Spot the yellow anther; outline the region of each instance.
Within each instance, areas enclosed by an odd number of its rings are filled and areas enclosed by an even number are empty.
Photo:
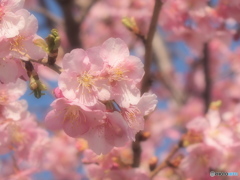
[[[81,86],[87,88],[89,91],[92,85],[93,87],[94,80],[93,76],[85,72],[86,73],[84,73],[80,76],[79,76],[77,80],[78,80],[79,84],[79,86]]]

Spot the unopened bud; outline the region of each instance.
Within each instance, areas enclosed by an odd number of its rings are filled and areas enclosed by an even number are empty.
[[[152,157],[149,161],[149,167],[150,171],[153,171],[156,167],[158,162],[158,158],[154,156],[155,157]]]
[[[77,140],[75,145],[78,151],[81,152],[88,148],[88,144],[86,140],[80,138],[80,139]]]
[[[32,93],[34,93],[34,96],[39,99],[42,95],[46,95],[45,94],[41,92],[47,90],[46,84],[45,86],[40,80],[39,81],[38,75],[33,76],[32,74],[30,77],[30,83],[29,81],[30,85],[30,89],[32,90]]]
[[[129,30],[134,32],[135,34],[139,34],[140,32],[140,31],[134,18],[134,17],[129,18],[131,17],[124,17],[123,19],[122,17],[122,22]]]
[[[222,104],[222,101],[220,100],[212,102],[211,101],[210,108],[212,110],[218,110]]]
[[[139,136],[139,140],[142,141],[146,141],[151,135],[149,131],[144,131],[140,132]]]
[[[59,36],[55,38],[54,41],[54,45],[53,50],[57,50],[60,46],[61,42],[61,40]]]
[[[30,80],[29,85],[30,83],[30,89],[33,90],[37,89],[38,85],[37,86],[37,82],[32,75],[31,77],[30,75]]]
[[[52,51],[57,50],[59,47],[61,42],[60,37],[57,30],[56,29],[52,29],[51,32],[50,36],[49,34],[48,37],[47,36],[46,40],[48,47],[50,53],[52,53]]]
[[[61,90],[60,91],[59,87],[58,87],[54,89],[53,92],[53,93],[56,98],[60,98],[64,97]]]

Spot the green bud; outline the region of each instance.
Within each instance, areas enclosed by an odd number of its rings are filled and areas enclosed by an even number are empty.
[[[61,42],[60,37],[57,30],[56,29],[52,29],[51,32],[46,39],[46,40],[48,47],[50,53],[51,53],[59,48]]]
[[[122,22],[127,28],[135,33],[135,34],[139,34],[140,31],[134,18],[134,17],[129,18],[131,17],[124,17],[123,19],[122,17]]]
[[[30,76],[30,88],[32,91],[33,94],[34,92],[34,96],[39,99],[42,95],[46,95],[43,93],[42,92],[42,91],[46,91],[47,89],[46,85],[43,84],[38,78],[38,76]]]
[[[54,40],[54,45],[53,50],[56,50],[60,47],[61,41],[60,37],[56,37]]]

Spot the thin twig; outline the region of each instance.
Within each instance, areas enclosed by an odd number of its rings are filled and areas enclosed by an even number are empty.
[[[156,31],[157,24],[158,18],[162,4],[163,3],[159,0],[155,0],[155,4],[153,13],[147,37],[145,44],[145,64],[144,66],[145,74],[142,81],[141,94],[148,91],[149,85],[150,68],[152,61],[152,43],[155,31]],[[139,137],[138,139],[140,131],[138,134],[136,134],[135,142],[132,142],[133,158],[133,162],[132,167],[139,167],[140,163],[141,153],[141,147]]]
[[[208,110],[208,108],[211,101],[211,88],[212,84],[211,80],[210,69],[209,54],[208,45],[206,42],[204,45],[203,52],[203,56],[202,61],[204,74],[205,84],[205,89],[203,93],[203,95],[205,106],[205,114]]]
[[[145,62],[144,66],[145,74],[142,81],[141,94],[148,91],[150,85],[149,81],[150,77],[150,69],[152,61],[152,44],[153,38],[156,30],[158,19],[158,15],[159,17],[160,10],[162,6],[162,2],[159,0],[155,0],[155,4],[152,19],[150,25],[150,26],[147,37],[145,45]]]
[[[133,161],[132,167],[138,167],[140,164],[141,151],[142,152],[140,141],[141,142],[139,138],[141,132],[140,132],[138,133],[137,133],[135,137],[135,141],[132,142],[133,159]]]
[[[173,148],[164,161],[159,165],[151,172],[150,177],[152,180],[158,173],[158,172],[167,167],[171,167],[171,165],[170,161],[172,158],[176,153],[182,146],[182,141],[180,141],[177,145],[173,147]]]
[[[36,63],[41,64],[51,69],[59,74],[61,74],[62,70],[63,69],[59,66],[55,64],[54,65],[50,65],[47,63],[45,63],[40,60],[33,60],[31,59],[28,61]]]

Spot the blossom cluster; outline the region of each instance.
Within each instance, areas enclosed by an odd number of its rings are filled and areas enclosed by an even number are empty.
[[[34,40],[41,39],[36,33],[38,28],[38,22],[35,16],[31,14],[25,9],[23,7],[24,0],[1,0],[0,5],[0,47],[1,45],[0,54],[0,82],[3,83],[15,82],[18,78],[29,79],[24,68],[24,65],[22,61],[28,61],[29,59],[33,59],[37,60],[46,56],[46,53],[39,47],[34,44]]]
[[[141,96],[138,86],[144,74],[142,61],[138,58],[130,55],[127,45],[120,38],[110,38],[104,42],[101,46],[90,48],[85,51],[82,49],[75,49],[64,56],[62,61],[63,71],[60,75],[58,83],[59,87],[54,91],[57,98],[52,104],[53,110],[48,113],[45,120],[47,127],[53,130],[63,129],[65,133],[72,137],[83,137],[88,141],[89,147],[99,154],[108,152],[114,147],[124,146],[130,140],[135,140],[136,133],[144,129],[144,117],[155,109],[157,101],[155,95],[150,93],[146,93]]]

